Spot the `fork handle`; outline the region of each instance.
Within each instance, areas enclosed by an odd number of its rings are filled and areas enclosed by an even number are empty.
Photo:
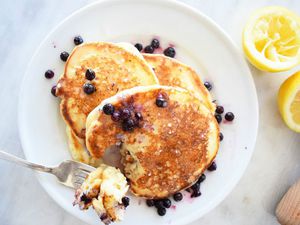
[[[29,162],[21,158],[15,156],[6,152],[2,151],[0,151],[0,159],[3,159],[7,161],[12,162],[16,164],[24,167],[31,168],[31,169],[43,172],[52,173],[53,169],[54,168],[47,167],[37,164]]]

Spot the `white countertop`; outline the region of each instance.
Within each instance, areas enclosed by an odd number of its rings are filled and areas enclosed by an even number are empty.
[[[228,197],[216,208],[193,224],[218,225],[269,225],[277,224],[274,212],[276,204],[290,185],[300,178],[300,136],[287,129],[280,118],[277,108],[276,101],[277,91],[281,83],[291,72],[278,75],[272,75],[260,72],[251,67],[258,94],[260,110],[260,123],[255,152],[244,176]],[[0,149],[7,151],[22,157],[23,155],[18,135],[17,110],[18,94],[26,66],[37,46],[54,26],[73,11],[87,4],[89,0],[39,0],[2,0],[0,10],[0,81],[1,85],[0,92]],[[1,198],[0,203],[0,225],[71,225],[78,225],[83,223],[67,213],[51,199],[41,187],[32,171],[20,168],[12,164],[0,161],[1,180],[0,185]],[[247,17],[252,10],[267,5],[280,5],[285,6],[300,14],[300,0],[294,0],[200,0],[183,0],[188,4],[192,5],[210,17],[226,30],[239,47],[240,45],[241,31]]]

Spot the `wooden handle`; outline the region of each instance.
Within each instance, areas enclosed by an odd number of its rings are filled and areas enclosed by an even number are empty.
[[[300,225],[300,179],[298,182],[291,187],[281,200],[277,207],[276,212],[276,214],[277,218],[281,225]]]

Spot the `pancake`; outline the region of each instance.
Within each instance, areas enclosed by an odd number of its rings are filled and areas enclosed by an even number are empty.
[[[197,97],[210,109],[212,113],[215,113],[215,105],[212,101],[211,96],[209,92],[203,84],[199,76],[193,68],[182,63],[175,59],[159,54],[143,54],[143,56],[147,62],[153,69],[159,81],[160,85],[172,86],[176,86],[184,88],[192,92]]]
[[[102,159],[98,159],[91,156],[87,150],[85,146],[85,140],[77,137],[68,125],[66,127],[66,131],[68,140],[69,152],[71,153],[72,159],[95,167],[98,167],[103,161]]]
[[[80,45],[73,50],[66,63],[64,73],[58,82],[57,87],[56,95],[62,98],[60,106],[61,113],[66,123],[77,137],[85,139],[85,124],[88,114],[103,100],[118,93],[119,91],[137,86],[158,84],[157,78],[152,70],[135,47],[127,43],[117,44],[99,42],[97,43],[88,43]],[[90,83],[97,89],[93,94],[86,94],[83,89],[84,83]],[[90,81],[86,79],[85,74],[88,69],[92,69],[95,73],[95,79]]]
[[[219,126],[214,116],[208,108],[195,96],[188,91],[181,88],[155,85],[146,87],[138,87],[123,91],[116,95],[105,100],[88,115],[86,126],[87,130],[86,145],[91,155],[96,158],[100,158],[108,147],[117,143],[121,145],[122,160],[124,167],[125,175],[130,181],[131,190],[135,195],[148,198],[163,198],[175,193],[192,185],[201,175],[206,168],[211,164],[217,153],[219,146]],[[115,112],[124,111],[124,108],[131,110],[131,117],[135,124],[134,128],[129,130],[126,125],[129,119],[117,122],[112,121],[111,116],[107,115],[103,112],[103,105],[110,104],[114,106]],[[159,107],[156,105],[165,106],[165,104],[161,104],[162,98],[166,100],[167,107]],[[140,116],[136,116],[138,112]]]

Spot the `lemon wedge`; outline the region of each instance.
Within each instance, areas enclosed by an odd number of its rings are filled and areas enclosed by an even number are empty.
[[[242,42],[244,51],[249,61],[256,67],[264,71],[275,72],[285,71],[290,69],[300,63],[300,17],[289,10],[285,8],[276,6],[263,8],[255,12],[250,18],[244,29]]]
[[[281,86],[279,90],[278,97],[278,107],[283,119],[288,127],[294,131],[299,132],[300,132],[300,72],[297,72],[286,80]]]

